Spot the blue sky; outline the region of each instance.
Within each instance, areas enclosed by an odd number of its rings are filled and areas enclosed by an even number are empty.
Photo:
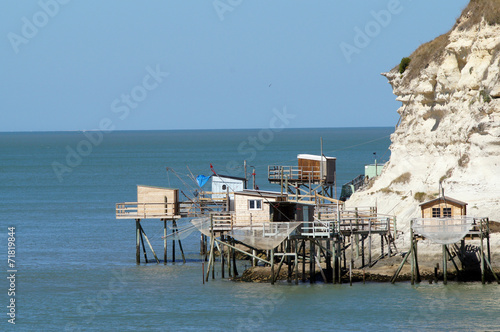
[[[449,30],[468,1],[354,0],[349,1],[247,0],[184,1],[164,0],[135,1],[127,0],[87,1],[73,0],[6,1],[0,14],[1,95],[0,104],[0,131],[92,130],[109,123],[117,130],[256,128],[268,128],[277,110],[290,115],[288,127],[348,127],[393,126],[398,121],[397,102],[390,86],[380,73],[391,69],[420,45]]]

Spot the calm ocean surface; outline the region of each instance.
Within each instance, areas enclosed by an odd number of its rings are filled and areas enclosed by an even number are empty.
[[[279,189],[265,182],[269,164],[295,165],[297,153],[319,154],[321,136],[325,155],[337,157],[337,181],[339,186],[364,172],[364,164],[373,162],[375,152],[380,162],[388,160],[391,128],[347,128],[343,129],[287,129],[280,132],[253,130],[179,131],[147,131],[106,133],[101,137],[96,132],[0,133],[0,207],[2,222],[3,272],[7,277],[7,227],[16,227],[16,330],[58,331],[99,330],[357,330],[500,330],[500,288],[496,285],[482,285],[478,283],[422,284],[415,286],[403,282],[395,285],[374,283],[349,285],[314,284],[289,285],[285,282],[274,285],[264,284],[236,283],[218,278],[203,285],[198,233],[193,233],[182,241],[188,263],[162,264],[135,265],[135,221],[115,220],[115,202],[136,201],[136,184],[179,187],[188,195],[195,187],[187,176],[189,167],[194,175],[210,175],[210,162],[218,173],[241,176],[244,158],[255,168],[260,189]],[[0,330],[15,330],[8,322],[9,281],[3,277]],[[159,221],[145,221],[143,225],[156,250],[161,252],[163,228]],[[174,168],[181,180],[165,168]],[[239,262],[240,274],[248,262]]]

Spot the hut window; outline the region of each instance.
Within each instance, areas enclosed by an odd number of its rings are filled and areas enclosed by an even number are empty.
[[[249,200],[249,210],[261,210],[262,208],[262,200]]]
[[[226,190],[227,187],[224,183],[222,186],[222,190]]]
[[[440,212],[440,208],[432,208],[432,217],[435,218],[439,218],[441,217]]]
[[[452,216],[451,212],[451,208],[443,208],[443,217],[450,217]]]

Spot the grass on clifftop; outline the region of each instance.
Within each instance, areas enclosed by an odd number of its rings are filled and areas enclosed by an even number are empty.
[[[460,30],[470,29],[473,25],[480,23],[483,17],[489,25],[493,25],[500,24],[500,0],[471,0],[469,4],[462,12],[461,16],[457,20],[456,26],[457,24]]]
[[[410,55],[411,61],[407,68],[403,77],[403,84],[408,84],[419,75],[421,71],[425,69],[432,62],[439,62],[444,54],[445,48],[449,42],[450,31],[440,36],[429,42],[422,44]],[[475,25],[480,23],[484,18],[489,25],[493,25],[500,24],[500,0],[471,0],[467,7],[463,10],[454,27],[463,30],[469,29]],[[393,70],[400,70],[398,64]]]

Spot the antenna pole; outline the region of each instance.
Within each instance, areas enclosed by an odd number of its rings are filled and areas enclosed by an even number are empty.
[[[248,161],[244,160],[244,174],[245,182],[244,186],[245,184],[245,189],[247,189],[247,183],[246,185],[247,179],[247,162]]]

